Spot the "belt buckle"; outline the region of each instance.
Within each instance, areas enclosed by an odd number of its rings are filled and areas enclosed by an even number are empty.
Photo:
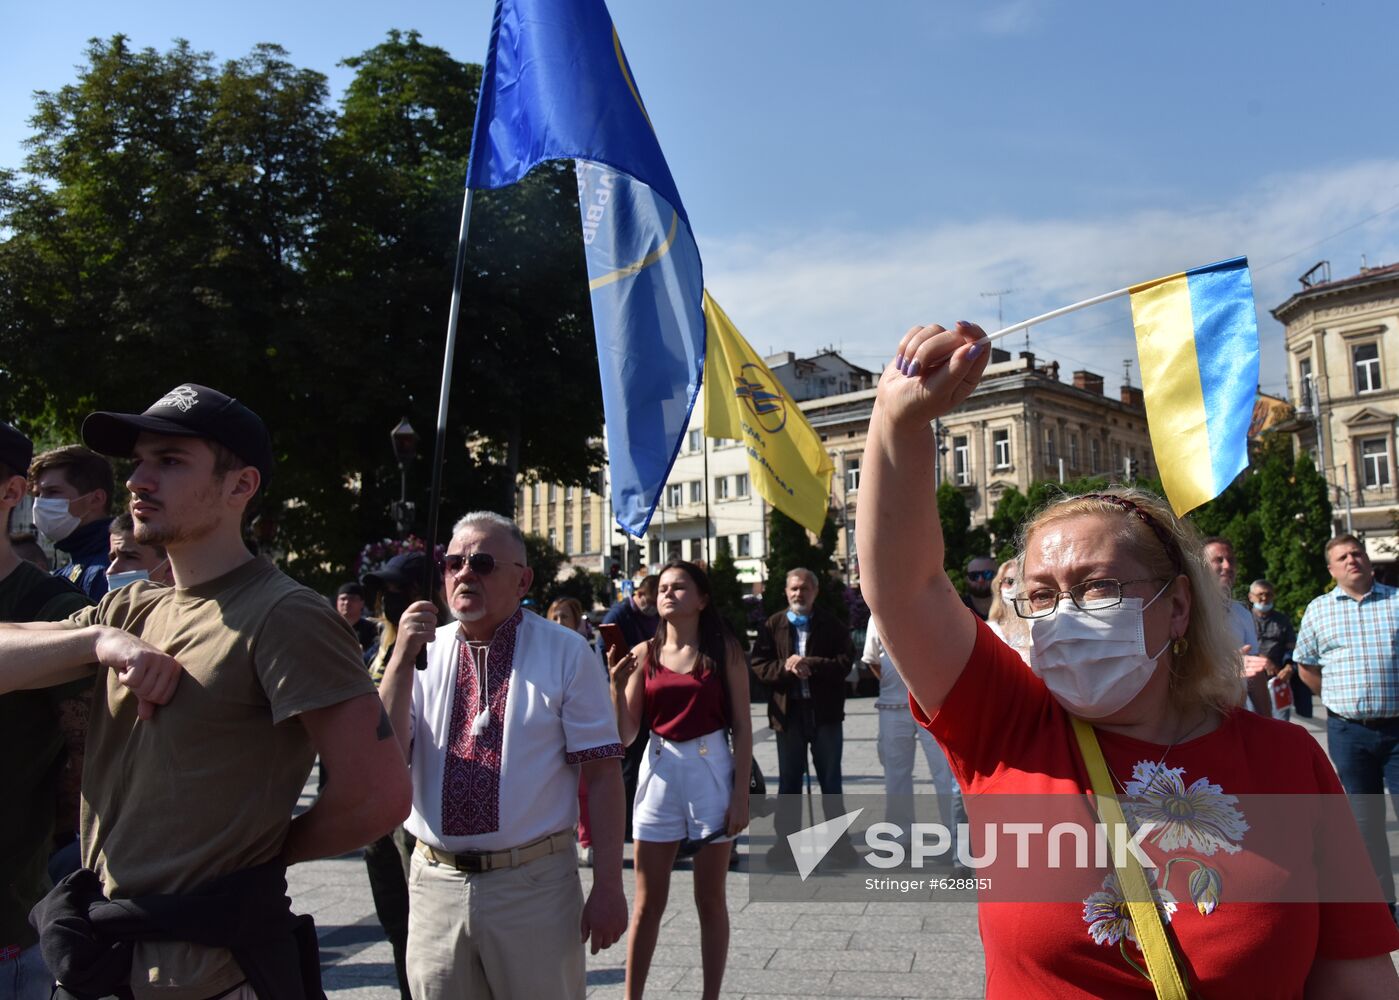
[[[457,854],[455,858],[459,870],[468,873],[479,874],[489,870],[486,855],[479,853]]]

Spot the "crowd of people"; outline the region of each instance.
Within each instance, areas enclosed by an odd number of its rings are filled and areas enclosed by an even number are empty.
[[[600,615],[565,597],[537,615],[525,601],[535,581],[518,525],[496,512],[465,512],[453,523],[443,559],[405,551],[326,597],[302,586],[244,544],[245,512],[275,471],[269,430],[247,406],[205,385],[178,385],[140,414],[93,412],[82,425],[82,442],[41,453],[15,427],[0,421],[0,519],[32,496],[34,524],[60,558],[56,569],[35,540],[0,531],[0,729],[16,804],[0,818],[0,1000],[117,995],[184,1000],[320,997],[312,916],[292,914],[286,866],[361,849],[403,998],[582,997],[586,957],[626,937],[626,995],[643,995],[679,857],[692,857],[704,997],[719,996],[730,944],[727,887],[755,781],[750,685],[760,686],[777,755],[777,835],[763,857],[774,872],[795,865],[787,834],[802,827],[802,787],[814,777],[824,817],[843,815],[844,715],[854,667],[877,677],[878,746],[889,818],[905,828],[915,816],[914,765],[922,752],[940,815],[961,839],[978,795],[1092,793],[1101,807],[1169,785],[1221,794],[1354,794],[1361,843],[1388,904],[1231,902],[1178,908],[1150,878],[1159,905],[1135,909],[1124,886],[1143,872],[1118,868],[1083,902],[991,904],[980,909],[988,995],[1149,996],[1175,981],[1206,995],[1393,996],[1399,988],[1388,954],[1399,948],[1383,793],[1399,796],[1399,597],[1375,577],[1362,541],[1341,534],[1325,546],[1333,588],[1314,598],[1295,629],[1262,578],[1238,602],[1234,548],[1226,537],[1200,538],[1156,496],[1125,487],[1057,500],[1024,525],[1017,559],[972,558],[959,591],[948,577],[936,507],[926,501],[934,456],[929,424],[965,399],[986,361],[978,328],[912,330],[881,380],[863,468],[858,539],[863,590],[873,614],[858,654],[849,628],[817,600],[821,581],[808,568],[790,567],[782,609],[759,624],[750,648],[724,624],[704,566],[672,559]],[[1311,716],[1316,700],[1325,707],[1330,759],[1290,715]],[[1296,835],[1295,860],[1344,848]],[[294,809],[317,758],[320,790],[309,810]],[[630,908],[623,887],[625,844],[631,842],[636,891]],[[840,838],[829,863],[858,865],[859,851]],[[127,461],[126,502],[119,505],[111,458]],[[578,867],[593,869],[585,896]]]

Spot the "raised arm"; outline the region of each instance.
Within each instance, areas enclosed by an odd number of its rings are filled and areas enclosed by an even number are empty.
[[[944,569],[945,548],[937,510],[934,468],[936,448],[931,422],[951,411],[971,394],[984,369],[990,352],[978,326],[960,323],[950,332],[937,325],[911,329],[899,343],[898,354],[905,365],[890,364],[880,379],[861,470],[860,515],[857,521],[857,544],[861,557],[861,592],[879,621],[882,640],[921,706],[930,715],[939,708],[967,662],[975,641],[976,627]]]

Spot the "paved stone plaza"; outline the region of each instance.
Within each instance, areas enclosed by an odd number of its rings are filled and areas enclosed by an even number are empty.
[[[747,875],[735,872],[729,882],[732,935],[723,995],[774,1000],[818,997],[871,998],[976,998],[983,994],[983,964],[974,903],[898,902],[750,902]],[[297,866],[288,874],[295,907],[314,916],[319,930],[327,993],[335,1000],[396,1000],[391,953],[375,917],[362,861],[356,855]],[[670,902],[647,986],[647,996],[698,999],[702,983],[696,918],[687,870],[675,871]],[[850,793],[882,791],[882,772],[876,753],[877,720],[872,698],[848,701],[843,764],[846,789]],[[626,939],[588,961],[589,998],[621,998]],[[775,790],[776,756],[763,705],[754,705],[755,755]],[[624,874],[629,899],[634,889],[629,859]],[[1305,723],[1324,745],[1324,724]],[[925,769],[915,790],[932,793]],[[314,792],[314,778],[302,800],[308,805]]]

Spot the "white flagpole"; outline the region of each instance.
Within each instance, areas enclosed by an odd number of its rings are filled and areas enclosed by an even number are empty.
[[[1087,308],[1117,298],[1128,296],[1132,288],[1127,287],[1096,296],[1070,305],[1056,309],[1024,321],[1003,328],[987,336],[987,341],[993,341],[1007,335],[1079,310]]]

